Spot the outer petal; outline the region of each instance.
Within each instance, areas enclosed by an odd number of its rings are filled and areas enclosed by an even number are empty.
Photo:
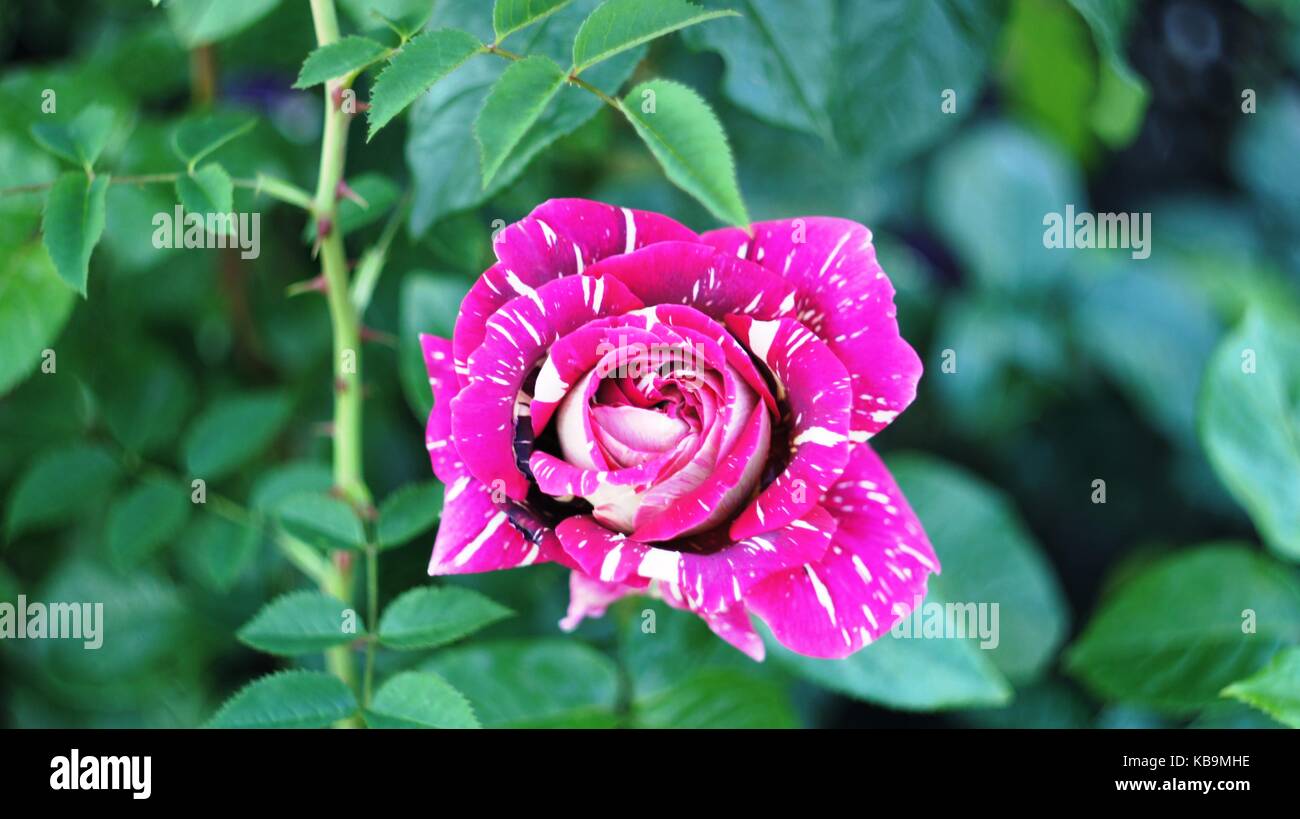
[[[604,203],[579,199],[554,199],[537,206],[528,217],[504,229],[497,236],[493,246],[500,263],[491,267],[471,289],[460,311],[453,336],[456,370],[463,383],[468,374],[468,358],[485,338],[487,319],[510,299],[523,294],[523,287],[535,289],[551,279],[583,272],[587,267],[608,256],[633,250],[660,241],[698,241],[697,234],[670,218],[655,213],[615,207]]]
[[[526,379],[551,344],[593,318],[637,309],[642,304],[617,282],[583,276],[574,276],[551,281],[507,303],[488,320],[489,334],[470,359],[470,381],[452,402],[452,435],[455,447],[471,472],[488,486],[499,480],[509,496],[521,501],[527,496],[529,481],[515,463],[515,403]]]
[[[471,573],[514,568],[554,560],[568,562],[552,530],[541,530],[534,539],[527,537],[512,524],[508,507],[494,503],[491,489],[466,472],[447,485],[442,516],[428,570],[431,575]]]
[[[922,369],[918,356],[899,334],[893,301],[894,289],[878,263],[869,229],[852,221],[827,217],[807,217],[754,224],[751,237],[736,227],[706,233],[700,238],[721,251],[777,272],[798,289],[797,318],[824,339],[849,370],[853,381],[854,406],[852,427],[855,440],[864,441],[882,429],[913,400]]]
[[[822,559],[771,576],[746,594],[746,606],[770,625],[776,638],[785,646],[804,655],[829,658],[846,657],[889,630],[925,593],[929,573],[940,571],[938,560],[920,524],[882,462],[867,445],[855,448],[842,480],[831,489],[826,506],[839,522],[832,546]]]
[[[459,391],[459,384],[453,371],[451,357],[451,341],[434,336],[422,334],[419,338],[434,397],[434,404],[426,424],[426,447],[429,453],[434,473],[444,482],[452,481],[463,472],[463,465],[451,443],[451,402]]]
[[[676,543],[685,549],[676,551],[653,546],[611,531],[586,515],[562,521],[555,531],[566,554],[588,574],[606,583],[636,582],[636,578],[659,581],[682,604],[693,611],[714,612],[737,607],[755,587],[768,578],[805,563],[817,561],[824,556],[837,526],[834,519],[827,511],[817,507],[805,517],[784,528],[736,543],[708,544],[690,539]],[[710,546],[709,551],[687,551],[686,548]]]
[[[849,374],[829,348],[808,329],[793,319],[759,321],[747,316],[730,316],[726,322],[755,355],[765,362],[788,398],[790,413],[790,455],[784,471],[732,522],[731,537],[739,539],[786,525],[817,504],[826,490],[838,480],[849,457],[849,428],[852,399]]]

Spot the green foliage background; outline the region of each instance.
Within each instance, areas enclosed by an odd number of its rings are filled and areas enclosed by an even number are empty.
[[[703,186],[646,150],[635,127],[592,95],[554,87],[544,56],[567,67],[575,30],[597,2],[576,0],[503,42],[538,58],[500,91],[505,62],[475,56],[385,122],[354,123],[347,179],[369,206],[342,205],[349,256],[392,236],[366,316],[365,472],[378,506],[380,616],[357,628],[377,646],[377,693],[363,714],[370,726],[1300,726],[1300,165],[1300,11],[1286,0],[1239,2],[1056,0],[707,0],[705,7],[738,11],[629,49],[583,74],[603,92],[636,101],[646,80],[693,113],[677,127],[709,129],[711,107],[729,138],[743,201],[729,192],[723,155]],[[316,47],[308,4],[281,0],[72,0],[55,4],[28,0],[0,6],[0,496],[4,503],[0,600],[104,602],[105,645],[89,652],[74,641],[0,640],[0,723],[13,726],[325,725],[356,712],[354,693],[324,670],[344,605],[302,576],[285,549],[363,549],[367,532],[330,488],[331,332],[321,297],[286,293],[316,274],[304,213],[230,180],[272,177],[310,188],[316,179],[322,103],[303,60]],[[877,440],[945,562],[931,599],[999,603],[1001,644],[983,651],[971,640],[883,640],[843,662],[808,660],[777,649],[759,666],[710,635],[694,618],[647,599],[627,600],[567,637],[556,628],[567,598],[567,574],[555,566],[429,582],[424,572],[441,497],[421,442],[430,400],[414,334],[449,332],[460,297],[491,260],[490,231],[555,196],[582,196],[665,212],[701,231],[731,220],[834,214],[869,224],[898,295],[901,328],[927,363],[917,402]],[[155,249],[151,219],[182,202],[262,213],[260,258],[243,261],[237,251]],[[339,0],[343,31],[392,47],[397,39],[374,10],[403,25],[451,26],[492,41],[492,4],[475,0]],[[1045,250],[1042,218],[1071,204],[1079,211],[1151,213],[1151,258],[1116,250]],[[377,53],[355,40],[348,54],[317,56],[315,80]],[[114,184],[107,178],[185,172],[176,185]],[[523,87],[550,93],[534,111],[511,104]],[[510,139],[475,138],[479,111]],[[208,480],[207,504],[189,503],[191,475]],[[41,113],[43,90],[57,91],[57,115]],[[358,79],[358,99],[368,99],[377,71]],[[510,132],[512,110],[536,117]]]

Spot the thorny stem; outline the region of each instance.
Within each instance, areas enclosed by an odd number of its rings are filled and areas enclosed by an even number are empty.
[[[361,429],[362,411],[360,321],[348,293],[348,269],[341,233],[337,228],[337,195],[343,176],[350,114],[335,102],[335,95],[347,85],[337,80],[324,84],[324,121],[318,182],[312,210],[318,226],[319,253],[333,332],[333,363],[335,390],[333,430],[333,475],[336,490],[353,505],[366,510],[372,501],[363,478]],[[310,0],[318,47],[339,40],[339,27],[333,0]],[[341,551],[333,556],[333,582],[322,588],[348,605],[352,603],[353,556]],[[356,689],[356,671],[350,647],[331,648],[326,657],[331,672]]]

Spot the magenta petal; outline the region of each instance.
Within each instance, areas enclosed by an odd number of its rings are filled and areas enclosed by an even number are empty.
[[[770,419],[765,405],[759,404],[754,407],[742,434],[729,451],[720,458],[706,479],[693,489],[678,497],[652,518],[642,521],[639,514],[633,537],[642,541],[662,541],[686,535],[725,521],[749,497],[761,476],[769,450],[771,430]]]
[[[627,312],[642,306],[618,281],[575,276],[551,281],[507,303],[486,322],[489,331],[482,345],[471,355],[469,382],[452,403],[452,432],[454,444],[471,473],[490,486],[501,486],[510,497],[521,500],[527,496],[529,482],[515,463],[515,404],[527,376],[559,337],[600,316]]]
[[[699,235],[669,217],[653,212],[619,207],[591,200],[568,198],[549,200],[533,210],[530,217],[566,239],[581,250],[584,265],[589,266],[609,256],[626,253],[662,241],[699,242]]]
[[[739,606],[754,588],[770,577],[793,567],[822,559],[831,543],[837,524],[830,512],[815,506],[807,515],[783,528],[744,540],[706,554],[650,549],[642,558],[637,571],[641,576],[662,581],[686,607],[694,611],[718,611]]]
[[[631,540],[625,535],[608,529],[590,516],[573,516],[557,524],[556,534],[562,547],[569,557],[585,572],[592,577],[606,583],[621,583],[638,577],[636,570],[644,554],[650,549],[648,545]]]
[[[928,576],[940,570],[939,562],[920,523],[882,462],[867,444],[856,446],[842,479],[829,491],[826,506],[839,523],[831,547],[822,559],[771,576],[745,594],[746,605],[769,625],[778,641],[799,654],[827,658],[846,657],[886,632],[925,595]]]
[[[463,465],[451,443],[451,402],[460,389],[452,367],[450,341],[431,335],[421,334],[419,338],[434,398],[434,403],[426,425],[426,448],[429,453],[434,473],[444,482],[450,481],[463,472]]]
[[[917,354],[899,335],[893,298],[895,291],[877,260],[869,229],[852,221],[827,217],[807,217],[754,224],[751,237],[736,227],[706,233],[700,238],[720,251],[753,262],[781,274],[786,282],[798,288],[797,318],[826,342],[851,373],[854,400],[852,426],[854,441],[865,441],[888,424],[913,401],[922,367]]]
[[[740,340],[768,366],[788,400],[791,417],[790,444],[792,452],[784,470],[732,523],[731,537],[739,539],[785,525],[816,505],[825,491],[838,480],[849,457],[849,411],[852,403],[849,374],[823,341],[796,320],[757,321],[747,316],[728,316],[727,323]]]
[[[740,606],[750,592],[768,578],[797,566],[823,559],[836,531],[836,521],[828,511],[817,506],[803,518],[778,530],[705,552],[677,551],[653,546],[612,531],[585,515],[561,521],[555,531],[566,554],[591,576],[607,584],[657,580],[681,607],[700,612],[716,612]]]
[[[493,502],[491,489],[467,473],[447,483],[443,510],[428,571],[432,575],[471,573],[513,568],[556,560],[567,562],[553,531],[545,530],[534,540],[527,537],[511,523],[507,509]]]
[[[485,338],[487,319],[509,300],[522,293],[521,287],[537,288],[551,279],[579,273],[601,259],[661,241],[698,241],[698,235],[666,216],[580,199],[555,199],[538,206],[524,219],[503,229],[497,234],[494,246],[499,262],[484,273],[471,289],[461,308],[453,336],[456,372],[463,384],[467,375],[468,358]]]

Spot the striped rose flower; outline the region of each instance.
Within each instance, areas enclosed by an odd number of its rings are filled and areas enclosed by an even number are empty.
[[[552,560],[572,569],[566,630],[627,594],[649,594],[699,615],[716,634],[757,660],[765,653],[749,615],[765,620],[778,642],[806,656],[845,657],[884,634],[925,591],[928,575],[940,569],[927,535],[868,441],[911,403],[922,368],[916,353],[899,335],[892,286],[876,259],[869,229],[851,221],[814,216],[697,234],[666,216],[582,200],[550,200],[497,235],[496,258],[464,298],[451,340],[421,336],[435,401],[426,431],[434,471],[446,485],[445,506],[429,569],[435,575],[508,569]]]

